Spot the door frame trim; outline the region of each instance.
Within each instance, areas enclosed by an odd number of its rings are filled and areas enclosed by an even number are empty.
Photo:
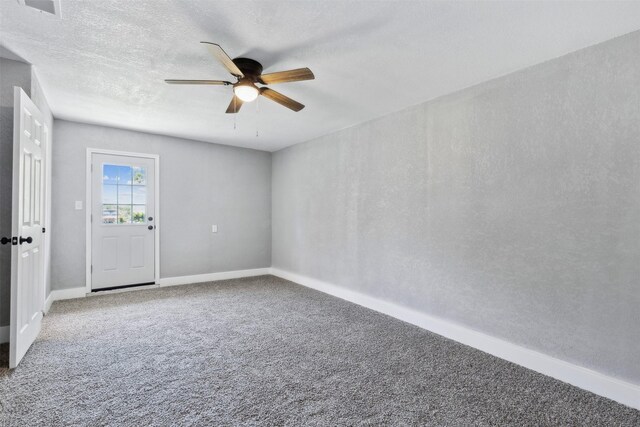
[[[160,237],[159,233],[160,219],[160,182],[159,178],[160,166],[160,156],[156,154],[141,153],[93,148],[87,148],[86,159],[86,173],[85,178],[86,182],[85,213],[86,242],[85,283],[86,293],[92,293],[91,283],[92,279],[91,271],[92,253],[92,226],[91,222],[92,204],[92,197],[91,166],[93,154],[101,154],[142,158],[153,159],[155,164],[155,171],[154,175],[155,183],[154,193],[155,197],[154,208],[155,213],[154,218],[155,227],[154,232],[154,281],[157,285],[160,281]]]

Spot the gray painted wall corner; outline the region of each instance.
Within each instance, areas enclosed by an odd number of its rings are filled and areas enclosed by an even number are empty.
[[[640,32],[636,32],[370,122],[276,152],[273,156],[273,266],[416,309],[573,363],[640,385],[640,329],[629,326],[640,324],[640,142]]]

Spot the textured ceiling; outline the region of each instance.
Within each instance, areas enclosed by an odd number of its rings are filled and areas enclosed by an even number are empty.
[[[258,1],[83,1],[61,0],[62,18],[55,17],[20,6],[16,0],[1,0],[0,43],[35,66],[55,117],[272,151],[362,122],[632,31],[640,29],[640,2],[468,2]],[[307,108],[296,114],[262,97],[258,105],[248,103],[236,117],[224,113],[231,96],[230,87],[170,86],[162,82],[164,78],[226,79],[230,77],[198,42],[207,40],[221,44],[232,57],[245,56],[261,61],[268,72],[308,66],[316,74],[316,80],[278,85],[273,88],[305,104]]]

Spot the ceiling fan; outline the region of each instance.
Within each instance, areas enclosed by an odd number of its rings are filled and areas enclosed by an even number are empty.
[[[213,56],[238,80],[234,83],[222,80],[188,80],[168,79],[164,82],[171,84],[223,85],[229,85],[233,86],[234,95],[225,113],[237,113],[244,103],[254,101],[259,94],[296,112],[301,110],[306,106],[278,92],[266,87],[259,87],[255,84],[269,85],[297,81],[311,80],[315,78],[310,68],[303,68],[266,74],[262,74],[263,67],[259,62],[248,58],[239,58],[231,59],[218,44],[207,42],[200,42],[205,45]]]

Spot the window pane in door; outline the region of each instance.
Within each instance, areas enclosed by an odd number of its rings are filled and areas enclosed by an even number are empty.
[[[132,202],[132,193],[131,186],[129,185],[119,185],[118,184],[117,189],[118,194],[117,201],[119,205],[130,205]]]
[[[118,167],[114,165],[104,164],[103,167],[103,184],[117,184],[117,169]]]
[[[144,205],[134,205],[133,207],[132,222],[136,224],[142,224],[146,223],[146,206]]]
[[[132,168],[129,166],[116,166],[117,170],[117,181],[119,185],[131,185],[132,183]]]
[[[104,164],[102,166],[102,188],[103,224],[146,224],[146,205],[147,201],[146,184],[146,168],[139,166],[131,166]]]
[[[115,224],[117,219],[117,205],[113,204],[104,204],[102,207],[102,220],[103,224]]]
[[[132,184],[135,185],[146,185],[146,172],[145,168],[141,167],[133,167],[132,172]]]
[[[146,206],[146,186],[139,186],[135,185],[137,186],[133,186],[132,190],[133,198],[133,204],[145,204]]]
[[[102,184],[102,204],[117,204],[117,185],[109,184]]]
[[[127,206],[119,205],[118,206],[118,224],[130,224],[131,222],[131,205],[125,205]]]

